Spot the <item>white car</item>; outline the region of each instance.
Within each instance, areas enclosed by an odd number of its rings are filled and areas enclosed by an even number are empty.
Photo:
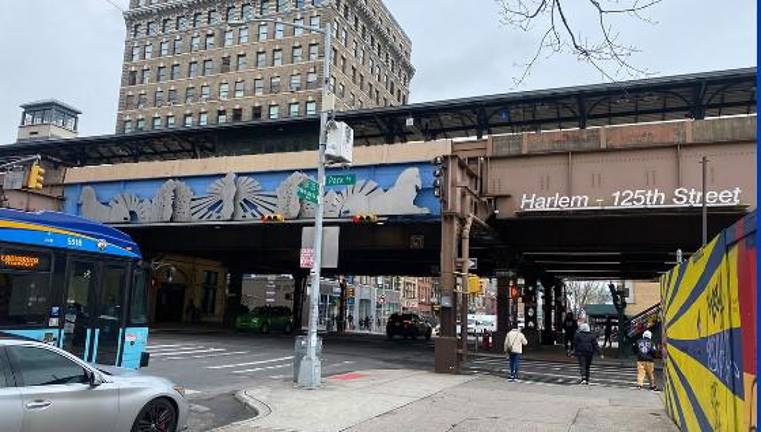
[[[174,432],[186,430],[189,408],[183,389],[162,378],[142,375],[136,371],[113,367],[102,367],[85,363],[75,356],[58,348],[35,341],[18,338],[0,336],[0,432],[134,432]]]

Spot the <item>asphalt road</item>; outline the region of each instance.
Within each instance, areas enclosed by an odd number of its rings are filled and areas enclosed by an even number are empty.
[[[255,415],[235,400],[234,393],[243,388],[266,385],[272,380],[292,380],[295,337],[282,335],[236,334],[230,333],[190,334],[155,333],[150,336],[148,350],[151,354],[149,367],[142,369],[143,373],[165,377],[185,387],[191,404],[191,427],[193,431],[204,431]],[[323,377],[365,369],[418,368],[428,370],[433,369],[433,342],[402,340],[387,341],[382,337],[368,335],[328,336],[323,343]]]

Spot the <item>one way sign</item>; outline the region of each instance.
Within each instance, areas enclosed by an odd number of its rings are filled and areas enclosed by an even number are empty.
[[[468,261],[468,269],[471,270],[476,270],[477,268],[477,258],[469,258]],[[458,267],[462,267],[463,261],[461,258],[457,258],[456,263]]]

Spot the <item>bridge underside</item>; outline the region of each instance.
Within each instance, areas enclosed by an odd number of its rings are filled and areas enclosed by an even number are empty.
[[[559,278],[616,279],[651,279],[674,266],[677,249],[681,249],[686,257],[701,246],[701,217],[699,209],[685,209],[668,212],[640,212],[600,214],[545,214],[490,221],[491,231],[481,229],[474,232],[470,255],[478,258],[477,274],[491,277],[495,270],[510,268],[526,273],[546,273]],[[272,274],[297,274],[307,272],[298,267],[302,228],[308,223],[260,224],[198,223],[190,225],[135,225],[121,227],[140,244],[147,258],[152,259],[163,254],[178,254],[221,261],[230,268],[245,273]],[[390,275],[437,276],[440,262],[441,226],[437,220],[423,223],[340,224],[339,268],[324,270],[325,275]],[[745,213],[742,208],[713,210],[709,211],[709,235],[713,235],[740,218]]]

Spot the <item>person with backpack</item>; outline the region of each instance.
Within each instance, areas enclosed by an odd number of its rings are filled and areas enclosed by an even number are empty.
[[[646,330],[638,341],[634,345],[634,349],[637,356],[637,380],[638,388],[642,390],[645,376],[646,374],[650,385],[650,390],[657,390],[654,372],[654,361],[657,354],[657,348],[655,344],[652,340],[652,331]]]
[[[509,363],[510,369],[509,376],[509,380],[514,381],[517,379],[523,347],[529,343],[518,327],[517,322],[513,322],[511,330],[507,335],[504,342],[504,350],[509,356]]]
[[[597,336],[591,332],[589,324],[584,323],[579,326],[579,330],[575,333],[574,344],[575,354],[579,364],[581,377],[580,384],[589,385],[590,370],[594,354],[600,354],[601,358],[604,358],[600,349]]]

